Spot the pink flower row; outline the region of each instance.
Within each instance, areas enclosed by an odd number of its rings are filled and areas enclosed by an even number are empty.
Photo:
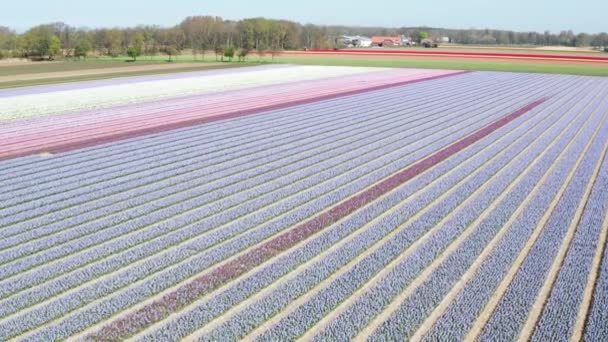
[[[127,105],[106,109],[64,114],[9,124],[0,129],[3,138],[0,144],[0,160],[44,152],[59,152],[129,138],[221,120],[259,113],[265,111],[395,86],[457,74],[462,72],[439,70],[403,70],[381,71],[377,73],[269,86],[243,90],[180,98],[136,105]]]

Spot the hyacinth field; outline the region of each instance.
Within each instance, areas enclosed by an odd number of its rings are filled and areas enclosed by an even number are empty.
[[[137,77],[0,90],[0,340],[26,341],[72,340],[203,341],[255,340],[260,341],[410,340],[419,341],[565,340],[608,341],[608,157],[608,78],[516,73],[282,65]]]

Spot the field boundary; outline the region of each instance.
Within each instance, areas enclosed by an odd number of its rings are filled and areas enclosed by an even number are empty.
[[[419,51],[397,50],[378,49],[338,50],[326,50],[320,49],[318,50],[296,51],[286,51],[281,53],[281,55],[292,55],[296,54],[307,55],[371,55],[398,56],[423,56],[446,57],[455,57],[499,59],[549,60],[562,61],[578,61],[600,63],[608,63],[608,57],[603,57],[549,54],[529,54],[508,53],[462,52],[440,51]]]

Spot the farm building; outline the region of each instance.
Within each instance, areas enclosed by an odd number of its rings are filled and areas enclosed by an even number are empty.
[[[399,46],[403,45],[402,39],[401,36],[373,36],[372,39],[372,46]]]
[[[372,45],[372,41],[370,38],[362,36],[340,36],[336,38],[336,42],[344,45],[347,47],[371,47]]]

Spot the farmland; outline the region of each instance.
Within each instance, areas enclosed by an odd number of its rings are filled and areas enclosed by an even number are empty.
[[[540,73],[598,76],[608,76],[608,55],[597,52],[593,53],[562,51],[550,51],[538,49],[478,48],[449,47],[429,50],[416,48],[391,49],[323,51],[285,51],[273,54],[267,53],[261,56],[254,51],[250,52],[245,61],[230,61],[219,62],[218,57],[209,52],[205,56],[195,55],[189,49],[170,63],[164,55],[146,56],[136,62],[126,61],[124,57],[92,57],[87,60],[73,61],[0,63],[0,89],[67,82],[73,82],[182,72],[186,73],[204,70],[254,66],[273,64],[367,67],[390,68],[415,68]],[[546,59],[542,55],[549,55],[558,58]]]
[[[575,340],[600,341],[608,339],[607,313],[608,295],[608,77],[484,71],[278,64],[45,85],[0,90],[0,340],[262,340],[482,340]]]
[[[502,49],[486,51],[482,51],[471,49],[456,49],[422,50],[407,48],[409,49],[379,49],[368,51],[364,50],[351,50],[311,52],[286,52],[274,58],[273,62],[278,63],[313,65],[344,66],[395,67],[492,71],[539,73],[562,74],[598,76],[608,76],[608,57],[603,55],[589,56],[573,56],[562,53],[550,53],[557,58],[552,59],[532,58],[540,54],[538,51],[526,51]],[[578,58],[592,57],[597,61],[586,61]]]
[[[198,60],[193,63],[167,63],[163,61],[140,61],[133,63],[123,61],[101,60],[83,61],[35,62],[21,62],[13,64],[0,64],[0,89],[37,85],[94,80],[123,77],[162,74],[178,72],[187,72],[246,66],[248,64],[238,63],[226,64],[214,63],[202,63]]]

